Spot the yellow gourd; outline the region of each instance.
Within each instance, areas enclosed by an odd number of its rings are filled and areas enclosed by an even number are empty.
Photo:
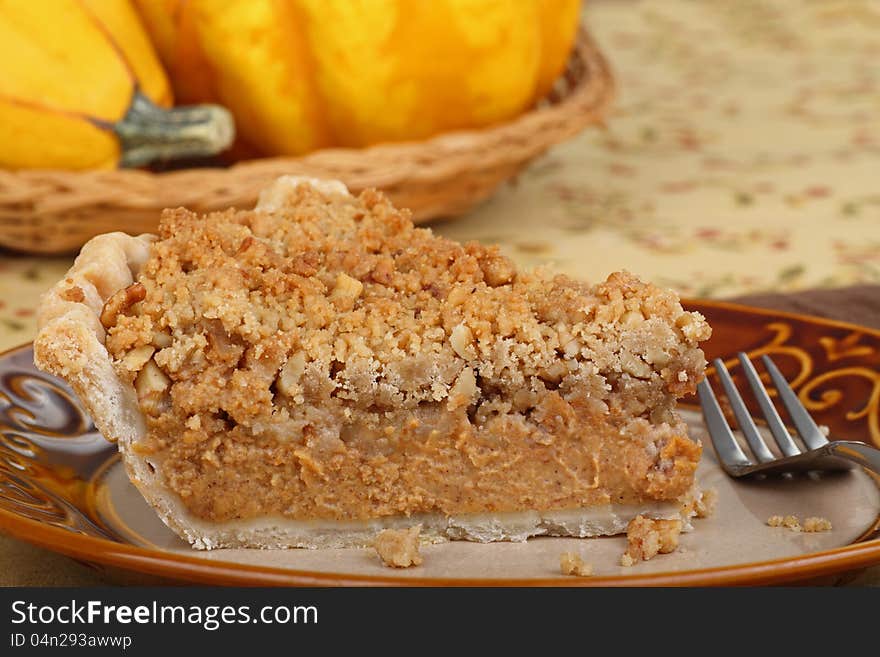
[[[581,0],[372,0],[366,3],[349,0],[135,0],[180,100],[188,102],[218,102],[231,109],[245,144],[263,154],[297,154],[327,146],[362,146],[378,142],[424,138],[447,130],[485,126],[516,116],[545,94],[561,72],[573,44]]]
[[[79,169],[140,165],[155,159],[216,153],[226,147],[233,138],[232,120],[227,111],[218,107],[185,107],[165,110],[173,102],[170,86],[152,45],[130,0],[0,0],[0,167],[10,169],[33,168]]]

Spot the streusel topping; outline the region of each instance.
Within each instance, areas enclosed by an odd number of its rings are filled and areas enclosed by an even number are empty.
[[[514,465],[527,454],[559,459],[562,440],[595,440],[626,443],[616,457],[630,458],[626,487],[633,497],[674,498],[688,488],[699,453],[673,411],[676,398],[693,390],[706,365],[699,345],[711,332],[701,315],[683,311],[675,294],[617,272],[595,287],[543,271],[520,272],[494,247],[455,244],[416,227],[375,190],[356,197],[300,186],[274,211],[228,211],[201,217],[180,208],[163,213],[157,242],[135,285],[110,300],[101,319],[108,331],[106,343],[120,373],[134,382],[151,434],[143,449],[164,458],[163,474],[193,512],[204,518],[223,519],[269,513],[343,518],[437,510],[521,509],[538,503],[563,508],[607,498],[591,491],[615,485],[601,444],[564,456],[555,468],[568,483],[503,487],[516,466],[547,479],[534,465]],[[472,469],[484,479],[485,491],[406,479],[414,456],[399,455],[407,441],[444,442],[432,456],[452,477]],[[353,510],[344,503],[345,472],[367,489],[370,509]]]

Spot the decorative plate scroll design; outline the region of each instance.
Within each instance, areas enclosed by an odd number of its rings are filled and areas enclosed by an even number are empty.
[[[820,400],[813,399],[810,394],[832,380],[844,377],[860,377],[870,382],[871,386],[871,391],[867,401],[862,408],[847,411],[845,416],[847,420],[854,421],[866,418],[871,439],[876,445],[880,447],[880,423],[878,423],[878,414],[880,407],[880,371],[863,367],[849,367],[827,372],[814,378],[801,388],[799,392],[800,399],[810,411],[824,411],[841,402],[846,398],[841,389],[827,389],[820,393]]]
[[[706,349],[708,358],[720,357],[735,379],[739,374],[740,366],[736,356],[737,351],[745,351],[758,365],[760,356],[768,354],[780,368],[806,407],[819,423],[829,426],[833,438],[861,440],[880,446],[880,333],[839,323],[776,318],[769,312],[754,315],[742,313],[737,322],[713,320],[713,311],[706,312],[697,305],[707,316],[715,332]],[[750,399],[745,399],[752,411],[758,413],[757,405]],[[769,378],[759,365],[762,379],[769,384]],[[709,375],[714,377],[714,368],[710,368]],[[720,314],[731,313],[725,309]]]
[[[46,375],[29,372],[7,372],[0,379],[0,426],[7,429],[57,438],[76,437],[95,431],[94,425],[68,388],[61,382]]]
[[[88,500],[94,475],[103,462],[115,452],[115,447],[103,439],[71,390],[62,382],[35,370],[32,361],[32,352],[29,348],[12,352],[0,365],[0,509],[69,531],[108,538],[113,536],[98,518],[91,515]]]

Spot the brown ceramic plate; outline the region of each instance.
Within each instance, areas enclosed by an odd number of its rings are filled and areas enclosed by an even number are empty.
[[[680,551],[625,569],[617,564],[625,542],[621,537],[585,540],[542,537],[518,544],[477,544],[456,542],[424,547],[424,566],[395,571],[383,568],[370,550],[241,550],[193,551],[163,526],[127,480],[114,448],[99,435],[69,390],[57,381],[35,370],[29,344],[0,355],[0,528],[21,539],[126,576],[130,582],[185,581],[214,584],[259,585],[666,585],[765,584],[806,580],[831,581],[880,561],[880,490],[873,478],[859,470],[841,475],[765,481],[733,481],[721,473],[708,446],[698,474],[701,484],[719,490],[719,508],[712,518],[695,522],[695,531],[683,535]],[[829,426],[833,438],[861,440],[880,445],[880,331],[804,316],[771,312],[718,302],[696,301],[687,304],[706,315],[715,330],[706,354],[732,360],[737,351],[772,355],[819,423]],[[764,524],[769,515],[827,516],[834,529],[827,533],[801,534]],[[559,573],[559,554],[575,550],[594,566],[596,576],[589,578],[562,577]],[[683,404],[694,435],[708,445],[698,411]]]

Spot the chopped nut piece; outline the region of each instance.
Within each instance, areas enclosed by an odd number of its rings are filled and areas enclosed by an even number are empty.
[[[139,372],[147,362],[152,358],[155,348],[151,345],[145,345],[131,350],[123,357],[121,363],[124,369],[131,372]]]
[[[455,383],[452,387],[449,393],[450,408],[452,409],[469,405],[471,401],[477,392],[476,378],[472,369],[466,366],[459,375]]]
[[[138,282],[120,290],[111,296],[105,303],[100,316],[101,325],[108,329],[116,325],[119,314],[122,313],[134,304],[144,300],[146,296],[146,288],[142,283]]]
[[[584,577],[590,577],[593,573],[593,568],[591,564],[585,563],[580,555],[572,552],[565,552],[560,555],[560,569],[563,574]]]
[[[465,324],[458,324],[453,329],[450,338],[450,343],[456,354],[465,359],[473,358],[475,354],[472,345],[473,336],[470,328]]]
[[[622,350],[619,354],[620,364],[623,371],[636,378],[649,379],[653,371],[651,367],[646,362],[630,351]]]
[[[502,255],[489,250],[480,258],[480,264],[487,284],[492,287],[496,287],[510,283],[515,277],[515,270],[510,260]]]
[[[385,529],[378,534],[373,545],[378,555],[386,566],[398,568],[404,568],[421,565],[423,560],[419,552],[419,539],[422,525],[417,525],[404,530]]]
[[[140,371],[135,380],[135,388],[140,398],[153,393],[162,393],[170,386],[170,380],[156,364],[153,360],[149,360]]]
[[[168,377],[158,366],[154,360],[149,359],[135,378],[134,385],[143,412],[149,416],[156,416],[166,411],[170,403],[169,389],[171,381]]]
[[[659,554],[669,553],[675,550],[678,546],[682,523],[680,519],[650,519],[638,514],[629,524],[627,528],[627,535],[628,547],[626,553],[632,560],[648,560]]]
[[[356,300],[361,294],[363,290],[363,284],[358,280],[351,277],[344,273],[339,273],[336,279],[335,285],[330,297],[331,301],[339,308],[343,310],[349,310],[353,307]]]
[[[821,517],[807,517],[804,521],[802,528],[804,532],[821,532],[830,531],[832,528],[832,524],[828,519]]]
[[[459,285],[452,288],[449,293],[447,299],[447,303],[456,306],[463,304],[467,299],[469,295],[468,289],[465,286]]]
[[[302,375],[305,369],[306,360],[305,353],[301,351],[291,356],[282,368],[277,380],[277,387],[280,392],[290,397],[294,397],[298,394],[302,392],[302,387],[299,383]]]
[[[662,368],[669,364],[671,360],[671,356],[662,349],[655,345],[651,345],[646,349],[645,356],[645,360],[649,363]]]
[[[161,349],[166,348],[171,346],[173,342],[172,336],[170,334],[160,331],[153,331],[152,344],[156,347]]]
[[[772,515],[767,519],[766,524],[772,527],[781,527],[783,524],[783,517],[780,515]]]
[[[676,320],[675,325],[679,328],[686,339],[691,340],[698,340],[708,338],[707,330],[703,315],[699,313],[696,312],[692,313],[684,313]]]

